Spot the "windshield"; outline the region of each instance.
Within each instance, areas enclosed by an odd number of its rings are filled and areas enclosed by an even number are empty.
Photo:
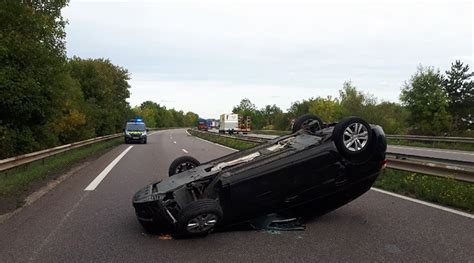
[[[146,128],[144,123],[127,123],[126,128],[126,130],[131,131],[144,131]]]

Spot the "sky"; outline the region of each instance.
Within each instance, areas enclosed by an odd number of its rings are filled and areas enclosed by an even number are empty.
[[[361,91],[372,94],[381,101],[398,102],[401,88],[420,65],[438,68],[443,72],[449,68],[451,63],[458,59],[474,68],[473,3],[454,1],[329,1],[273,1],[265,0],[243,1],[224,0],[218,1],[90,1],[72,0],[62,13],[68,21],[66,28],[67,55],[85,58],[108,58],[113,63],[129,70],[131,76],[130,103],[134,107],[149,99],[169,108],[194,112],[205,118],[217,118],[220,114],[229,112],[244,98],[249,98],[258,108],[275,104],[286,111],[292,102],[313,97],[337,97],[344,81],[350,81]]]

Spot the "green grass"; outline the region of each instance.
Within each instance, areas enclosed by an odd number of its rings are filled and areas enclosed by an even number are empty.
[[[187,131],[194,136],[210,141],[216,143],[232,148],[239,150],[242,150],[250,148],[254,146],[258,145],[258,143],[251,142],[247,142],[240,140],[220,136],[216,134],[204,133],[198,132],[194,130],[191,129]]]
[[[459,143],[441,142],[437,142],[415,141],[404,140],[392,139],[387,139],[387,143],[390,145],[400,145],[405,146],[424,147],[433,148],[444,149],[455,150],[474,151],[474,144],[470,143]]]
[[[470,212],[474,212],[474,184],[455,180],[452,178],[444,178],[392,169],[385,169],[374,184],[374,186],[385,190],[427,201],[464,210]],[[191,134],[201,138],[233,148],[243,150],[258,145],[255,143],[250,143],[246,144],[240,141],[230,138],[219,137],[218,135],[212,135],[204,134],[189,130]]]
[[[50,175],[60,171],[66,167],[76,162],[104,151],[119,144],[123,143],[123,137],[119,138],[97,143],[75,149],[49,157],[43,160],[36,161],[16,168],[0,172],[0,197],[10,197],[16,195],[20,195],[24,192],[29,190],[32,185],[48,178]]]
[[[466,182],[458,181],[452,178],[444,178],[409,172],[392,169],[385,169],[373,186],[404,195],[413,197],[431,202],[464,210],[470,212],[474,212],[474,184]]]

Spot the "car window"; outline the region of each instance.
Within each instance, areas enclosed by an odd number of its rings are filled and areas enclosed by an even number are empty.
[[[142,131],[146,129],[145,124],[141,123],[129,123],[126,125],[126,129],[129,130],[135,130]]]

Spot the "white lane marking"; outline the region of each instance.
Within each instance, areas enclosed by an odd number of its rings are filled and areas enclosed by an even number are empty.
[[[188,132],[187,128],[185,131],[187,135],[191,136],[192,135]]]
[[[209,141],[203,139],[195,136],[192,137],[195,138],[205,142],[219,146],[233,151],[238,151],[238,150],[222,145]]]
[[[92,191],[96,189],[96,188],[106,176],[113,168],[125,155],[133,146],[130,146],[126,149],[109,164],[84,190],[85,191]]]
[[[405,196],[397,194],[387,191],[372,187],[371,190],[385,194],[389,195],[406,200],[437,209],[455,214],[473,219],[474,219],[474,214],[472,214],[460,211],[442,206],[423,201]]]
[[[185,149],[183,149],[181,150],[185,153],[187,153],[189,152]]]
[[[172,143],[176,144],[178,142],[175,141]]]

